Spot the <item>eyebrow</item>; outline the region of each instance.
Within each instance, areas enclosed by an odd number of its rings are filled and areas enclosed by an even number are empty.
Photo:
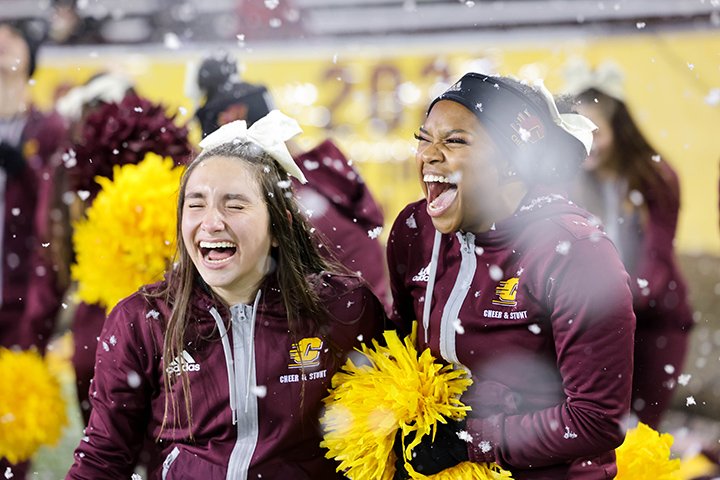
[[[224,201],[231,200],[236,200],[248,203],[250,203],[249,199],[245,194],[228,193],[223,196]],[[201,192],[187,192],[184,198],[187,199],[205,199],[205,194]]]
[[[449,136],[453,134],[458,133],[470,134],[472,133],[468,131],[463,129],[452,129],[446,132],[445,133],[444,131],[442,136],[445,137]],[[431,135],[423,126],[419,127],[419,132],[423,133],[427,135],[432,136]]]

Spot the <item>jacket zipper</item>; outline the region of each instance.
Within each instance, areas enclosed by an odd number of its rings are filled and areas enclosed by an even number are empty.
[[[475,236],[471,233],[462,234],[458,232],[457,237],[460,243],[461,263],[457,278],[444,309],[441,321],[439,342],[441,355],[445,360],[454,364],[460,364],[455,347],[456,333],[454,322],[458,320],[459,312],[470,288],[477,268],[477,258],[475,254],[474,243]]]
[[[162,476],[162,480],[166,480],[170,468],[173,463],[179,455],[180,451],[176,445],[168,455],[163,463]]]

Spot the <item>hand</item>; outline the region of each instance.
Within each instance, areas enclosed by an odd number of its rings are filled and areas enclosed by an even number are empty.
[[[0,168],[5,169],[8,175],[11,176],[21,171],[25,165],[25,161],[21,151],[18,149],[0,140]]]
[[[468,460],[467,442],[459,437],[458,433],[466,430],[466,423],[465,419],[458,421],[448,419],[446,424],[438,422],[436,426],[437,430],[434,443],[431,434],[424,436],[419,444],[412,449],[410,463],[416,471],[425,475],[432,475]],[[397,456],[395,480],[406,479],[410,477],[404,467],[402,448],[401,431],[399,430],[396,437],[393,449]],[[414,432],[408,435],[405,442],[407,446],[415,437]]]

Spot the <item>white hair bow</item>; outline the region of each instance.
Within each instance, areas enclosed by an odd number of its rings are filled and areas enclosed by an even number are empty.
[[[596,89],[603,93],[620,101],[625,101],[624,82],[624,76],[622,71],[619,66],[610,61],[605,61],[599,64],[596,68],[592,69],[588,63],[582,58],[571,58],[564,67],[564,75],[566,83],[565,91],[570,94],[577,95],[589,89]]]
[[[598,127],[589,119],[582,115],[574,113],[567,113],[561,114],[559,112],[552,93],[546,88],[542,79],[536,79],[533,83],[533,87],[544,99],[549,109],[552,118],[555,124],[568,133],[580,141],[584,146],[587,153],[589,154],[592,146],[593,138],[593,133]]]
[[[104,73],[84,85],[72,88],[69,92],[59,99],[56,106],[58,113],[68,120],[75,121],[79,120],[82,114],[83,107],[94,101],[101,101],[107,103],[118,103],[122,100],[129,89],[132,88],[132,84],[128,78],[121,74],[115,73]]]
[[[224,144],[228,144],[238,141],[246,141],[254,143],[260,147],[280,164],[288,174],[296,178],[302,183],[307,183],[307,180],[289,152],[285,142],[303,131],[296,120],[289,117],[278,110],[273,110],[264,117],[258,120],[248,129],[245,120],[238,120],[225,124],[204,138],[198,145],[204,150],[208,150]]]

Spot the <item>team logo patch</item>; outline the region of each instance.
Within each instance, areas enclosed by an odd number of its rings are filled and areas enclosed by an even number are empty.
[[[517,306],[516,298],[519,281],[519,277],[515,277],[499,282],[499,283],[495,290],[496,297],[492,301],[493,305],[508,307],[513,307]]]
[[[323,340],[317,337],[302,338],[298,343],[292,344],[289,354],[291,361],[288,365],[289,368],[306,368],[320,366],[320,356],[323,346]]]
[[[515,121],[511,122],[510,125],[515,132],[511,137],[513,142],[518,146],[528,143],[535,143],[544,138],[545,134],[543,123],[541,121],[537,116],[531,113],[528,109],[524,109],[517,114]]]

